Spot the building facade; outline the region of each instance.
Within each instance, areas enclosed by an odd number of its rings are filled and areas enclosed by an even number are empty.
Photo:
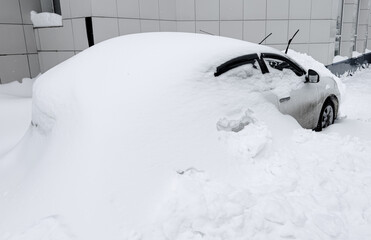
[[[211,34],[230,37],[257,43],[270,33],[273,33],[263,44],[282,50],[286,47],[288,41],[295,32],[300,29],[290,48],[300,52],[307,53],[324,64],[331,64],[334,55],[351,56],[353,51],[364,52],[367,48],[371,49],[371,35],[370,0],[0,0],[0,81],[4,83],[28,77],[33,77],[80,52],[92,45],[113,37],[134,33],[147,32],[170,31]],[[33,28],[30,19],[30,10],[41,11],[53,11],[63,16],[63,26],[55,27]]]

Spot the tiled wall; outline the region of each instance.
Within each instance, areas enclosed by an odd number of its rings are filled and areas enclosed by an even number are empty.
[[[5,56],[9,59],[16,58],[11,66],[22,65],[25,61],[30,66],[40,66],[40,71],[44,72],[60,62],[80,52],[88,47],[88,42],[85,23],[85,17],[92,17],[92,21],[95,44],[113,37],[132,33],[162,31],[173,31],[199,33],[203,32],[240,39],[253,42],[259,42],[270,33],[274,34],[263,43],[273,47],[283,50],[291,36],[300,28],[299,33],[292,43],[292,48],[298,51],[308,53],[318,60],[325,64],[331,63],[334,55],[336,22],[340,0],[103,0],[60,0],[63,20],[63,27],[51,28],[40,28],[34,30],[38,52],[32,39],[32,27],[29,23],[29,16],[24,16],[25,22],[16,18],[13,14],[0,13],[0,22],[4,22],[3,17],[16,24],[0,24],[0,32],[7,32],[7,28],[11,27],[14,34],[24,35],[25,41],[21,42],[7,40],[6,48],[13,54],[20,52],[19,56]],[[341,54],[350,56],[352,47],[352,32],[356,23],[352,17],[358,9],[358,0],[345,0],[344,11],[343,37],[341,47]],[[371,45],[371,41],[365,37],[369,29],[369,0],[361,0],[358,32],[357,49],[362,50],[362,46]],[[27,15],[31,9],[39,10],[37,6],[26,6],[39,0],[3,0],[7,5],[6,10],[12,9]],[[20,9],[13,3],[18,1],[26,7]],[[0,44],[0,53],[7,52],[2,49],[6,44]],[[10,80],[19,79],[23,73],[18,76],[14,75]],[[35,67],[28,73],[38,72]],[[10,38],[1,33],[0,38]],[[0,61],[4,56],[0,56]]]
[[[34,77],[40,73],[36,43],[33,28],[30,19],[30,11],[33,10],[40,11],[40,0],[1,0],[0,5],[0,79],[1,83],[5,83],[17,80],[20,80],[25,77]]]
[[[95,43],[120,35],[143,32],[166,31],[193,32],[199,33],[206,32],[216,35],[226,36],[258,43],[267,35],[272,32],[272,36],[263,43],[282,50],[283,50],[291,36],[299,29],[301,30],[293,42],[292,48],[299,51],[308,53],[326,65],[332,61],[334,49],[335,28],[337,13],[337,4],[340,0],[109,0],[105,1],[99,0],[61,0],[61,4],[64,26],[60,37],[64,43],[52,43],[57,45],[54,49],[68,52],[73,54],[87,47],[87,39],[81,33],[77,40],[72,36],[84,28],[83,16],[92,16],[94,39]],[[52,47],[47,48],[41,38],[46,38],[45,42],[52,41],[42,32],[53,32],[53,30],[38,29],[38,34],[41,41],[41,52],[40,59],[42,71],[46,70],[49,66],[43,66],[45,56],[45,62],[49,63],[50,52],[46,55],[42,53],[44,50],[51,51]],[[58,56],[63,53],[54,53]],[[69,42],[69,47],[65,46]]]

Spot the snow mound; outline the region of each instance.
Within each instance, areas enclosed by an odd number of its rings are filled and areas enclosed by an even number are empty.
[[[228,77],[214,77],[215,68],[230,59],[255,52],[267,51],[282,54],[270,48],[227,38],[195,34],[171,33],[154,33],[123,36],[100,43],[55,67],[38,78],[34,85],[32,123],[26,135],[13,151],[0,159],[0,238],[7,239],[89,239],[126,239],[135,240],[158,239],[335,239],[366,239],[370,234],[371,191],[369,181],[371,145],[367,140],[303,130],[292,117],[283,115],[262,96],[268,91],[281,95],[298,85],[290,82],[282,89],[263,76],[252,81],[247,77],[257,69],[246,67],[238,74],[232,71],[227,73]]]
[[[32,22],[34,27],[58,27],[63,26],[62,20],[62,16],[55,13],[51,13],[47,12],[38,13],[34,11],[32,11],[30,12],[31,20]]]
[[[13,96],[24,97],[32,97],[32,93],[33,85],[37,78],[37,77],[32,79],[28,78],[25,78],[20,82],[15,81],[10,83],[4,84],[0,84],[0,94]]]

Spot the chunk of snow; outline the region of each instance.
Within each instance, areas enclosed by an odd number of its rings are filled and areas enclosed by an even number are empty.
[[[333,61],[333,63],[335,63],[343,61],[349,59],[348,57],[337,55],[338,56],[334,56]]]
[[[34,11],[32,11],[30,12],[31,20],[35,28],[38,27],[58,27],[63,26],[62,21],[62,16],[55,13],[44,12],[38,13]]]

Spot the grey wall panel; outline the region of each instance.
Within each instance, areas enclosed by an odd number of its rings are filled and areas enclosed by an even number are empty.
[[[243,39],[243,21],[220,21],[220,35],[223,36],[238,39]]]
[[[288,19],[289,15],[289,0],[267,0],[267,19]]]
[[[220,0],[220,20],[242,20],[243,18],[243,9],[244,11],[243,4],[243,0]],[[242,38],[242,32],[240,35],[241,35]]]
[[[119,35],[123,35],[136,33],[140,33],[141,31],[140,20],[138,19],[119,19]]]
[[[267,0],[244,0],[243,4],[244,8],[244,19],[247,20],[257,20],[266,19],[267,5]]]
[[[91,16],[92,14],[91,0],[70,0],[71,17],[82,17]]]
[[[294,1],[290,1],[290,5],[289,16],[290,19],[310,19],[311,17],[311,10],[312,0],[292,0]]]
[[[288,40],[288,20],[268,20],[267,23],[267,27],[266,32],[268,33],[272,33],[272,36],[270,37],[266,40],[267,44],[286,44]]]
[[[27,56],[25,55],[9,55],[7,56],[0,56],[0,75],[1,83],[6,83],[14,81],[19,81],[26,77],[30,77]]]
[[[96,18],[92,17],[93,24],[94,40],[95,44],[111,38],[119,36],[119,34],[118,19],[114,18]]]
[[[243,40],[245,40],[251,42],[258,43],[264,39],[266,35],[266,21],[263,21],[259,20],[257,21],[245,21],[243,25]]]
[[[176,20],[176,0],[159,0],[159,18],[162,20]]]
[[[178,32],[182,32],[195,33],[196,25],[195,21],[177,21],[177,30]]]
[[[140,20],[141,28],[141,32],[159,32],[160,30],[160,25],[158,20]]]
[[[196,11],[196,20],[219,20],[219,11],[220,13],[219,5],[219,1],[213,0],[195,0],[196,6],[195,5]]]
[[[220,34],[219,29],[220,31],[220,22],[218,21],[197,21],[196,24],[196,33],[202,33],[202,31],[204,31],[214,35],[218,35]]]
[[[25,25],[23,26],[25,35],[27,50],[28,53],[37,53],[37,46],[36,41],[35,32],[32,25]]]
[[[159,1],[157,0],[139,0],[140,12],[140,18],[147,19],[159,19]]]
[[[176,32],[177,30],[177,26],[176,21],[160,21],[160,31],[163,32]]]
[[[63,20],[63,27],[43,28],[38,29],[40,41],[40,50],[74,50],[74,45],[72,25],[72,21],[70,20]]]
[[[20,13],[20,9],[18,0],[1,0],[0,11],[0,23],[22,23],[22,21]]]
[[[38,57],[39,57],[40,67],[40,71],[43,73],[60,63],[68,59],[73,56],[74,56],[74,52],[39,52]]]
[[[39,61],[38,54],[32,54],[28,55],[28,60],[30,69],[31,77],[32,78],[36,77],[39,73],[40,75],[40,65]]]
[[[26,47],[24,34],[22,25],[6,25],[0,24],[0,54],[17,54],[26,53]]]
[[[19,0],[20,2],[22,14],[23,22],[26,24],[31,24],[30,13],[32,11],[41,12],[41,7],[40,0]],[[16,0],[12,0],[14,1]]]
[[[85,49],[89,47],[88,42],[87,34],[86,30],[85,19],[81,18],[77,18],[79,19],[72,19],[73,38],[74,46],[74,50],[80,51]]]
[[[176,12],[177,20],[195,20],[195,0],[176,0]]]
[[[118,16],[117,12],[118,13],[117,9],[116,0],[103,0],[105,1],[99,0],[91,0],[92,11],[92,15],[95,16],[112,17],[116,17]]]
[[[139,0],[117,0],[117,3],[118,17],[131,18],[138,18],[140,17],[139,10]]]

